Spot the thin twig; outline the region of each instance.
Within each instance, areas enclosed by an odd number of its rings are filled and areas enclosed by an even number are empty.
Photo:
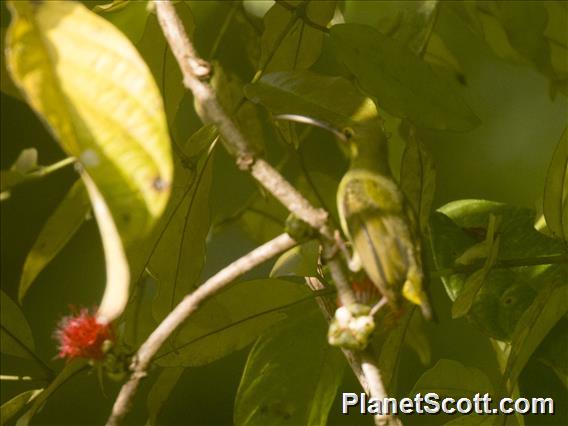
[[[258,247],[221,270],[190,294],[185,297],[168,315],[152,333],[139,349],[133,360],[131,367],[132,373],[129,379],[122,387],[113,407],[112,413],[107,422],[107,426],[119,425],[129,410],[134,395],[140,382],[147,375],[146,371],[153,357],[167,339],[192,313],[196,311],[203,302],[217,293],[240,276],[276,255],[294,246],[296,242],[286,234],[283,234]]]

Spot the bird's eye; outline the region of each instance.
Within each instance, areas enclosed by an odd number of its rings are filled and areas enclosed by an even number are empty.
[[[342,132],[345,137],[345,138],[348,142],[352,137],[354,133],[354,131],[349,127],[344,127],[346,128],[342,129]]]

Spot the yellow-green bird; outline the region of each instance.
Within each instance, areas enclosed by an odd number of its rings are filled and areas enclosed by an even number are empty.
[[[388,146],[380,121],[376,119],[343,130],[343,139],[349,141],[351,158],[349,169],[340,182],[337,194],[337,206],[342,228],[352,245],[354,256],[351,268],[362,267],[391,307],[397,311],[401,303],[401,296],[420,307],[425,318],[431,319],[432,313],[428,298],[423,288],[423,279],[420,240],[417,223],[413,210],[392,177],[388,161]]]

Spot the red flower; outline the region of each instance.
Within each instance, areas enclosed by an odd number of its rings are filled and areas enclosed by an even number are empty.
[[[114,341],[114,336],[111,324],[102,324],[98,322],[96,316],[92,314],[86,309],[82,309],[78,314],[68,316],[63,318],[59,324],[55,336],[59,343],[59,357],[71,359],[80,357],[89,359],[98,360],[102,359],[105,355],[105,351],[103,347],[106,341]]]

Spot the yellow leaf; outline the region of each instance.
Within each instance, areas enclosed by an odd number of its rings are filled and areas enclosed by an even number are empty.
[[[163,212],[169,196],[173,170],[166,121],[161,97],[148,68],[128,39],[114,26],[79,3],[68,1],[54,1],[36,2],[18,1],[9,3],[12,19],[7,36],[7,64],[13,80],[23,93],[28,103],[43,120],[66,152],[77,159],[92,178],[108,205],[123,239],[128,242],[144,236]]]

